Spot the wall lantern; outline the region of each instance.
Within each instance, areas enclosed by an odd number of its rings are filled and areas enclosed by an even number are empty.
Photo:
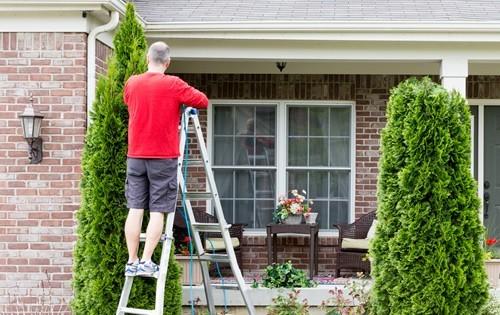
[[[42,160],[42,140],[40,136],[41,123],[44,116],[37,110],[33,108],[33,97],[31,94],[30,98],[30,102],[26,108],[25,108],[23,113],[18,116],[21,120],[24,136],[29,146],[29,154],[30,164],[39,164]]]

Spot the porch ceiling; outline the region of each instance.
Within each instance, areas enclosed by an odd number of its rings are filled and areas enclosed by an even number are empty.
[[[279,60],[268,60],[264,61],[252,60],[226,61],[228,60],[192,60],[174,59],[169,69],[169,72],[176,73],[234,73],[257,74],[369,74],[384,74],[388,75],[392,74],[417,75],[440,75],[440,61],[351,61],[347,60],[343,61],[324,61],[320,62],[308,61],[291,61],[287,62],[286,66],[281,73],[276,65]],[[477,62],[471,61],[469,64],[469,75],[496,75],[500,76],[500,62]]]

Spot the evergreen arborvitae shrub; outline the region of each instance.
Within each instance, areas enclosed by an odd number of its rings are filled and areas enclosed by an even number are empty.
[[[457,92],[449,93],[441,86],[426,78],[421,80],[411,79],[402,83],[392,91],[387,110],[388,122],[382,133],[381,159],[378,189],[377,232],[371,248],[374,282],[372,296],[372,314],[448,314],[475,315],[488,298],[488,288],[484,268],[484,258],[481,239],[484,230],[479,220],[477,186],[470,172],[470,115],[467,103]]]
[[[81,183],[82,203],[77,215],[78,225],[77,230],[78,238],[74,255],[74,277],[73,284],[75,297],[71,304],[75,314],[98,315],[115,314],[124,281],[124,267],[128,257],[124,233],[124,225],[128,211],[124,194],[124,186],[126,174],[127,134],[128,117],[127,110],[123,102],[123,86],[130,75],[144,72],[147,68],[145,55],[147,44],[142,27],[136,20],[133,4],[128,3],[125,16],[114,38],[114,54],[108,61],[108,74],[99,78],[93,110],[91,114],[92,121],[87,132],[83,154],[82,165],[83,174]],[[165,314],[181,315],[181,300],[182,290],[180,285],[179,266],[174,259],[170,260],[165,299]],[[129,306],[154,309],[155,288],[156,280],[139,278],[134,281]],[[157,250],[156,259],[159,259]]]

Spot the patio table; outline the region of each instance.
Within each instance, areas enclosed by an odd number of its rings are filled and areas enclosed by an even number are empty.
[[[313,224],[299,224],[295,225],[291,224],[267,224],[267,240],[268,260],[268,264],[272,264],[273,262],[277,262],[277,234],[304,234],[310,236],[309,249],[309,278],[312,279],[314,275],[317,275],[318,271],[318,239],[319,225],[315,223]]]

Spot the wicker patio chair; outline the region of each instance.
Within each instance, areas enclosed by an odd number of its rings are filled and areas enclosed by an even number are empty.
[[[229,231],[230,236],[233,241],[233,246],[238,264],[241,270],[243,267],[242,251],[243,239],[243,232],[245,224],[234,223],[236,224],[231,224]],[[205,246],[205,251],[211,253],[221,253],[225,252],[223,245],[222,237],[221,233],[200,233],[202,240]],[[187,235],[186,225],[183,216],[183,211],[181,207],[176,212],[174,223],[174,236],[180,233],[184,235]],[[197,222],[204,223],[218,223],[217,218],[214,216],[201,209],[193,209],[193,213]],[[222,273],[225,274],[231,271],[229,263],[218,263]],[[216,264],[212,262],[210,270],[213,274],[216,270]],[[215,249],[211,247],[215,245]]]
[[[360,270],[368,274],[370,273],[370,263],[368,259],[366,259],[367,250],[361,249],[342,249],[342,243],[344,238],[357,239],[366,239],[368,231],[376,217],[376,212],[374,211],[362,216],[354,222],[350,224],[338,224],[332,225],[339,230],[339,249],[336,255],[336,276],[339,277],[341,269]]]

